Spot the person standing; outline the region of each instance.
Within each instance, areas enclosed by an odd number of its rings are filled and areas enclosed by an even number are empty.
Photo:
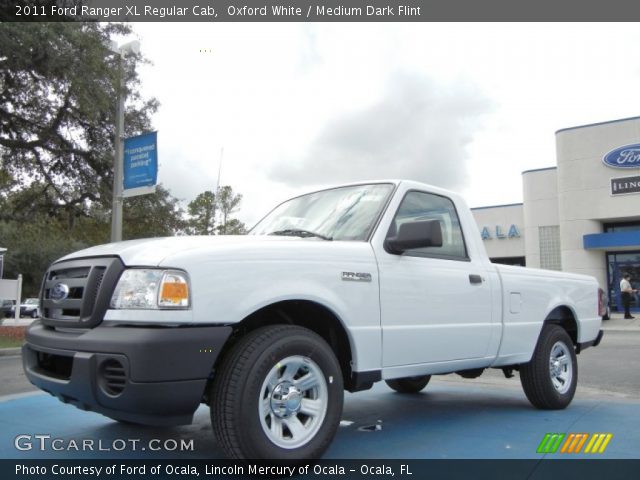
[[[622,301],[624,308],[624,319],[634,319],[630,312],[630,306],[633,293],[637,292],[637,290],[633,289],[630,281],[631,277],[629,273],[625,273],[620,283],[620,288]]]

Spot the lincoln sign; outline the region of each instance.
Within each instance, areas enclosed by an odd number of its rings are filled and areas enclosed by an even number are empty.
[[[640,193],[640,176],[630,176],[632,177],[612,178],[611,181],[611,195],[622,195],[627,194]]]

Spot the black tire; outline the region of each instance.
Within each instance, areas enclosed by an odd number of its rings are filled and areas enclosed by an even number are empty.
[[[37,310],[33,310],[31,314],[31,318],[34,319],[38,318],[38,314]]]
[[[520,377],[522,386],[529,401],[536,407],[540,409],[562,409],[570,404],[574,396],[577,384],[578,370],[574,345],[568,334],[562,327],[555,325],[545,325],[542,330],[532,357],[531,361],[520,368]]]
[[[288,325],[276,325],[261,328],[246,335],[226,354],[217,370],[211,387],[210,404],[211,420],[214,433],[227,456],[237,459],[301,460],[319,458],[326,450],[336,433],[342,413],[344,391],[341,369],[332,349],[320,336],[305,328]],[[309,402],[316,402],[319,413],[307,415],[304,411]],[[314,380],[307,389],[300,381],[306,378]]]
[[[431,375],[425,375],[423,376],[418,376],[402,378],[390,380],[385,380],[385,383],[392,389],[399,393],[412,394],[418,393],[425,388],[431,379]]]

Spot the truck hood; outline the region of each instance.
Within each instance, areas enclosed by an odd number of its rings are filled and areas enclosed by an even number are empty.
[[[167,258],[193,250],[220,250],[229,247],[240,248],[244,246],[254,249],[262,245],[274,246],[279,243],[285,246],[291,246],[293,242],[325,242],[325,240],[294,237],[245,235],[239,236],[184,236],[155,238],[134,240],[105,244],[78,251],[61,258],[58,261],[90,257],[119,256],[125,265],[146,266],[158,266]]]

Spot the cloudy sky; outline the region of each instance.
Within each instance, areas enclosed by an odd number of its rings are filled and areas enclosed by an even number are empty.
[[[186,203],[202,191],[215,188],[221,153],[224,148],[221,181],[245,195],[239,217],[250,226],[279,201],[317,186],[368,179],[405,178],[422,181],[461,192],[472,207],[518,202],[522,199],[521,171],[555,165],[555,131],[561,128],[640,115],[640,34],[634,24],[282,24],[138,23],[133,25],[145,55],[154,63],[142,69],[143,95],[157,97],[162,105],[153,122],[159,133],[160,181]]]

